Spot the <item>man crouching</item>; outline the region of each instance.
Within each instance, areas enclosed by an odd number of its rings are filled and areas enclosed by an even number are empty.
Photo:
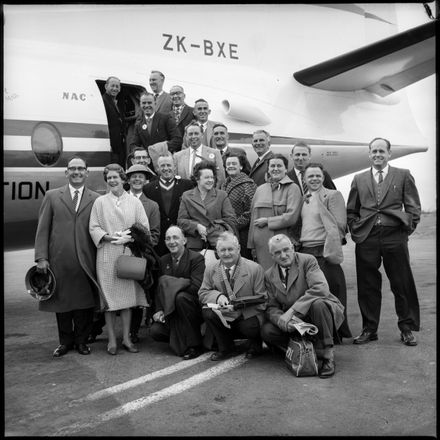
[[[267,299],[267,294],[264,284],[264,272],[261,266],[254,262],[240,256],[240,247],[237,237],[229,232],[224,232],[218,236],[216,248],[219,259],[214,265],[205,270],[204,278],[199,293],[199,299],[203,307],[202,314],[208,328],[213,334],[219,350],[211,355],[211,360],[216,361],[227,358],[234,353],[234,337],[247,338],[249,342],[246,354],[247,359],[262,353],[262,343],[260,331],[264,316],[265,303]],[[250,304],[237,308],[231,304],[240,302],[240,298],[249,300]],[[253,297],[258,298],[263,302],[259,304],[253,303]]]
[[[317,340],[314,344],[318,358],[322,358],[322,366],[319,371],[319,377],[326,378],[333,376],[335,372],[335,366],[333,346],[333,338],[344,319],[343,312],[344,308],[338,299],[330,293],[328,284],[323,273],[319,267],[316,258],[310,255],[295,252],[293,244],[285,234],[279,234],[272,237],[268,242],[269,248],[274,264],[265,273],[265,281],[269,299],[267,304],[266,315],[268,321],[262,326],[262,338],[270,346],[276,346],[287,347],[289,340],[288,323],[294,315],[305,322],[314,324],[318,329]]]

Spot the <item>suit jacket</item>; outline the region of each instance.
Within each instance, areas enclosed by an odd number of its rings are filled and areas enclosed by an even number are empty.
[[[191,180],[176,178],[174,186],[170,191],[172,191],[172,198],[169,212],[165,211],[164,203],[162,197],[162,191],[160,185],[160,181],[158,180],[151,182],[144,186],[143,191],[146,197],[154,201],[158,204],[160,215],[160,234],[159,243],[157,246],[157,251],[159,255],[163,255],[168,252],[164,242],[166,230],[171,226],[177,224],[177,220],[182,194],[186,191],[191,189],[195,186]]]
[[[266,183],[267,167],[267,163],[269,159],[273,157],[274,153],[271,151],[269,151],[264,158],[264,159],[257,164],[254,163],[250,171],[249,176],[250,177],[254,180],[258,187],[259,186],[263,184]]]
[[[160,271],[161,275],[167,275],[179,278],[183,278],[190,279],[190,285],[184,290],[197,298],[198,296],[198,292],[202,283],[205,269],[205,262],[204,258],[200,253],[187,249],[185,249],[177,267],[173,268],[171,252],[162,256],[160,260]],[[163,309],[161,303],[156,301],[156,312]]]
[[[292,264],[289,269],[289,274],[286,289],[280,278],[278,266],[275,262],[265,273],[265,282],[268,294],[268,300],[266,312],[266,317],[275,325],[277,325],[279,317],[288,310],[304,316],[308,314],[311,305],[315,300],[320,299],[324,300],[332,312],[336,329],[340,327],[344,319],[343,311],[344,307],[336,297],[330,293],[329,287],[325,277],[319,266],[315,257],[310,255],[296,252]]]
[[[187,106],[189,105],[184,104],[182,110],[180,114],[179,121],[177,125],[177,127],[183,139],[184,134],[184,130],[187,125],[192,121],[194,117],[193,112],[193,107]],[[169,113],[169,114],[174,120],[175,118],[175,114],[173,109],[173,107]]]
[[[151,135],[148,131],[145,117],[136,121],[134,132],[133,142],[130,146],[131,150],[135,146],[142,146],[146,147],[166,140],[169,152],[175,152],[181,150],[182,139],[173,119],[169,117],[169,111],[167,114],[155,112],[153,117],[151,129]]]
[[[388,173],[382,184],[381,196],[378,202],[375,192],[372,173],[371,169],[356,175],[353,180],[350,191],[347,204],[347,219],[352,238],[355,243],[361,243],[366,239],[377,220],[377,217],[380,213],[382,225],[401,228],[410,234],[414,231],[420,220],[421,208],[419,196],[414,180],[409,170],[389,166]]]
[[[140,202],[141,201],[147,215],[149,222],[149,227],[152,246],[154,247],[158,245],[160,234],[160,213],[158,203],[150,199],[143,193],[139,197]]]
[[[39,302],[39,310],[59,313],[99,306],[99,300],[100,289],[96,276],[96,248],[89,234],[89,223],[90,215],[94,201],[98,198],[99,194],[84,187],[79,207],[77,212],[75,212],[68,184],[62,187],[47,191],[40,207],[38,224],[35,241],[35,261],[42,259],[47,259],[55,276],[57,285],[55,293],[49,300]],[[93,293],[90,292],[90,286],[93,286]]]
[[[262,295],[267,298],[267,291],[264,282],[264,271],[260,265],[241,256],[240,261],[240,272],[234,275],[234,281],[232,290],[237,298],[248,296]],[[209,303],[216,303],[218,297],[222,294],[228,296],[224,281],[221,275],[220,267],[222,263],[219,261],[205,270],[202,284],[199,291],[199,299],[202,305]],[[265,303],[245,307],[242,310],[243,319],[247,319],[253,316],[257,316],[261,324],[263,320],[263,314],[266,307]]]
[[[125,124],[123,102],[121,96],[118,101],[118,105],[115,106],[113,99],[109,94],[105,93],[102,96],[107,117],[109,130],[111,148],[113,152],[119,154],[123,153],[125,159],[125,157]]]
[[[167,92],[163,91],[158,97],[156,102],[155,105],[155,111],[158,112],[167,114],[171,111],[172,107],[172,101],[170,96]]]
[[[205,248],[206,244],[201,238],[197,230],[197,224],[201,224],[208,228],[213,225],[214,220],[222,220],[227,224],[235,231],[236,225],[235,212],[225,191],[219,190],[214,188],[209,191],[204,201],[201,198],[199,189],[197,187],[183,193],[179,211],[177,224],[184,232],[187,238],[187,244],[188,248],[201,250]]]
[[[327,171],[324,170],[324,175],[323,186],[328,189],[336,190],[336,187],[330,176]],[[302,184],[299,180],[296,173],[294,168],[292,168],[287,174],[291,179],[291,180],[299,186],[301,191],[301,194],[303,194]]]
[[[202,138],[202,144],[207,146],[211,146],[211,142],[214,124],[215,125],[219,123],[216,121],[212,121],[208,120],[206,124],[207,124],[204,130]],[[189,148],[189,146],[187,142],[186,138],[184,135],[183,144],[183,148]],[[194,119],[194,115],[193,114],[193,119],[189,122],[193,121],[197,123],[199,123],[198,121]]]
[[[212,162],[216,165],[217,175],[217,182],[216,187],[219,189],[225,180],[225,173],[221,156],[220,152],[216,149],[213,149],[202,144],[202,158],[208,161]],[[184,179],[190,179],[191,177],[189,170],[191,150],[190,148],[186,148],[174,154],[174,162],[175,166],[176,174],[181,176]]]

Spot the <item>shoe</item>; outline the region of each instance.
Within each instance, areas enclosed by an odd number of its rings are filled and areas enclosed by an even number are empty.
[[[371,332],[367,330],[363,330],[361,334],[355,338],[354,337],[353,343],[359,345],[369,343],[367,342],[378,340],[378,337],[376,332]]]
[[[91,349],[86,344],[82,343],[80,345],[79,343],[76,347],[77,352],[82,355],[88,355],[91,353]]]
[[[408,330],[409,331],[402,331],[401,334],[401,342],[408,346],[415,346],[417,345],[417,341],[415,337],[412,333],[412,332]]]
[[[226,359],[230,357],[234,354],[234,351],[230,350],[232,351],[219,351],[215,352],[211,355],[210,360],[215,361],[225,360]]]
[[[245,357],[247,359],[251,359],[260,356],[262,353],[262,347],[261,346],[253,345],[251,347],[250,346],[246,352]]]
[[[322,365],[322,366],[318,374],[320,378],[324,378],[323,379],[332,377],[335,373],[335,363],[333,359],[324,359]]]
[[[139,351],[133,344],[127,345],[124,343],[122,343],[122,347],[127,351],[131,353],[138,353]]]
[[[201,351],[198,349],[194,347],[190,347],[185,353],[183,356],[183,360],[188,360],[196,358],[201,355]]]
[[[130,336],[131,342],[134,343],[138,343],[140,339],[139,338],[137,334],[138,333],[131,333]]]
[[[117,355],[117,347],[115,346],[108,346],[107,349],[107,353],[111,355]]]
[[[69,346],[62,344],[55,349],[53,353],[53,357],[60,357],[64,355],[70,350],[74,347],[70,346]]]
[[[88,336],[87,343],[89,343],[90,344],[95,342],[97,338],[97,335],[93,334],[91,334]]]

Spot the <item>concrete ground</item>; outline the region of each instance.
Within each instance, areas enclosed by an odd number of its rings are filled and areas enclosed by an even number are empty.
[[[58,359],[52,358],[52,351],[58,344],[55,315],[37,311],[37,302],[25,292],[24,275],[32,263],[33,251],[6,252],[4,262],[4,370],[5,436],[200,436],[204,435],[247,436],[255,435],[310,436],[436,436],[436,215],[424,215],[418,230],[410,239],[410,253],[420,301],[422,328],[417,335],[419,343],[415,348],[400,344],[392,296],[387,278],[383,278],[383,301],[378,341],[356,347],[349,339],[336,348],[336,376],[323,381],[317,377],[296,378],[287,369],[282,359],[267,352],[259,358],[247,360],[241,355],[219,363],[210,361],[207,354],[193,361],[182,361],[171,353],[166,344],[155,343],[148,335],[146,327],[141,329],[140,353],[134,355],[121,350],[116,357],[106,354],[106,332],[92,346],[92,354],[84,357],[73,351]],[[354,244],[350,241],[344,249],[345,259],[343,266],[347,278],[349,323],[354,336],[360,332],[361,324],[356,295],[354,259]]]

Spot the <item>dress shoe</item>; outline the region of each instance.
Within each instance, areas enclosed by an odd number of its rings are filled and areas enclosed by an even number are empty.
[[[140,351],[132,344],[128,345],[124,343],[122,343],[122,347],[127,351],[131,353],[137,353]]]
[[[88,355],[91,353],[91,349],[87,345],[82,343],[83,344],[78,344],[76,347],[77,352],[82,355]]]
[[[263,350],[261,346],[253,345],[251,346],[250,346],[246,352],[245,356],[247,359],[251,359],[257,357],[261,355]]]
[[[376,332],[371,332],[367,330],[363,330],[361,334],[358,337],[354,338],[353,343],[359,345],[369,343],[367,342],[378,340],[378,337]]]
[[[198,349],[194,347],[190,347],[185,353],[183,356],[183,360],[188,360],[196,358],[201,355],[201,350]]]
[[[215,361],[219,361],[224,360],[232,356],[235,352],[231,350],[232,351],[219,351],[215,352],[211,355],[210,360]]]
[[[131,333],[130,336],[131,342],[134,343],[138,343],[140,339],[139,338],[137,334],[138,333]]]
[[[323,359],[322,367],[321,368],[318,374],[320,378],[324,378],[323,379],[332,377],[335,373],[335,363],[333,359]]]
[[[70,350],[72,349],[72,346],[61,344],[55,349],[53,353],[53,357],[60,357],[64,355]]]
[[[415,346],[417,345],[417,341],[415,337],[412,333],[412,332],[408,330],[409,331],[402,331],[401,334],[401,342],[408,346]]]
[[[87,342],[88,343],[90,344],[95,342],[97,338],[98,335],[94,334],[90,334],[88,337]]]
[[[107,353],[111,355],[117,355],[117,347],[115,346],[108,346],[107,349]]]

